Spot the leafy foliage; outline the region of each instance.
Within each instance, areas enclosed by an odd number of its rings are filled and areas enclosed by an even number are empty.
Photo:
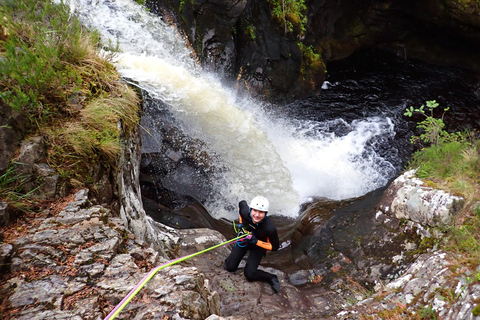
[[[424,120],[418,123],[417,127],[424,131],[419,137],[413,136],[410,142],[414,142],[419,139],[424,142],[431,143],[436,145],[443,141],[444,138],[449,137],[449,133],[443,130],[445,125],[443,119],[443,117],[438,119],[433,116],[434,109],[435,109],[440,105],[435,100],[427,101],[426,103],[429,115],[427,115],[424,104],[417,108],[411,107],[406,109],[404,115],[412,117],[414,113],[419,113],[425,116]],[[444,112],[448,111],[449,108],[445,108]]]
[[[413,154],[412,158],[409,163],[409,167],[413,168],[417,168],[417,176],[423,179],[437,180],[437,184],[448,191],[460,194],[471,201],[476,197],[477,181],[480,171],[480,156],[478,152],[480,146],[480,142],[476,138],[474,133],[468,132],[461,132],[449,133],[443,130],[444,124],[443,119],[437,119],[433,117],[433,110],[440,105],[434,100],[432,101],[427,101],[427,108],[430,114],[426,116],[424,104],[418,108],[410,107],[405,113],[406,116],[412,116],[415,111],[425,116],[425,120],[422,121],[416,126],[423,131],[420,135],[411,139],[412,143],[419,141],[432,144],[430,146],[421,150]],[[449,109],[445,107],[444,112]]]
[[[292,32],[297,28],[299,34],[304,34],[305,30],[306,21],[306,17],[304,13],[307,8],[304,0],[268,0],[271,6],[271,15],[278,21],[284,25],[285,33]]]

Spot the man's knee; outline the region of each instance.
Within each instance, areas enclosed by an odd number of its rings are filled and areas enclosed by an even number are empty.
[[[234,266],[230,266],[226,265],[228,266],[225,268],[228,272],[235,272],[238,268]]]
[[[256,271],[256,269],[246,267],[244,270],[244,274],[247,280],[250,281],[254,281],[255,279],[254,280],[254,275]]]
[[[230,264],[227,258],[226,260],[224,260],[223,264],[223,268],[229,272],[235,272],[238,268],[238,266],[234,264],[233,265],[230,261]]]

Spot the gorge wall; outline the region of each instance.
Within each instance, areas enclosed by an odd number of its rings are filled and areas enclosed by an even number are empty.
[[[273,17],[272,12],[279,9],[279,1],[211,1],[147,0],[146,5],[154,12],[177,24],[186,36],[204,67],[215,71],[236,84],[239,90],[246,90],[251,94],[273,100],[284,99],[289,100],[319,92],[326,75],[328,62],[344,58],[361,48],[376,47],[391,51],[405,58],[416,58],[435,64],[461,67],[480,73],[480,63],[477,58],[480,51],[480,8],[473,2],[464,2],[447,0],[407,1],[390,0],[386,1],[372,0],[365,1],[307,0],[305,10],[297,9],[286,10],[285,19]]]

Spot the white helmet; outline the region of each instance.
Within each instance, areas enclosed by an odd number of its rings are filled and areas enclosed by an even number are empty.
[[[253,198],[250,203],[250,207],[251,209],[255,209],[261,211],[268,212],[269,208],[269,202],[265,197],[259,196],[257,196]]]

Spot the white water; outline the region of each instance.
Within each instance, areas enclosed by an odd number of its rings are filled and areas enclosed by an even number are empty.
[[[221,166],[229,168],[219,179],[217,189],[221,189],[222,196],[234,205],[241,199],[249,199],[258,194],[264,195],[271,201],[271,213],[293,217],[297,216],[299,205],[310,197],[326,197],[334,199],[344,199],[359,196],[384,185],[389,177],[385,177],[385,170],[390,165],[373,152],[366,150],[366,143],[371,137],[393,134],[393,126],[387,118],[375,118],[356,121],[348,125],[352,131],[344,137],[338,137],[322,129],[323,124],[312,122],[295,122],[265,114],[260,103],[238,98],[232,89],[223,87],[215,76],[204,72],[197,66],[184,42],[175,30],[131,0],[74,0],[65,2],[86,24],[95,28],[100,32],[105,43],[118,44],[122,52],[114,64],[123,76],[132,80],[155,97],[167,103],[171,111],[184,125],[189,134],[204,141],[211,152],[221,159]],[[236,213],[226,212],[222,203],[211,202],[205,205],[215,217],[236,218]]]

